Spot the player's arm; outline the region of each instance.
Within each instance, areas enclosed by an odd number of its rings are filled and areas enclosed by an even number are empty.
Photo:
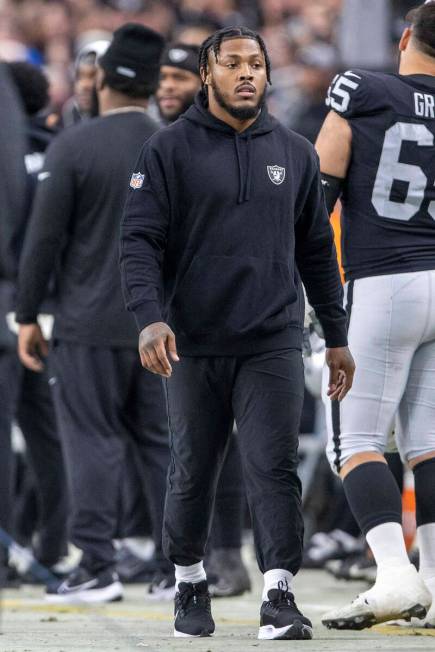
[[[71,160],[71,150],[66,140],[59,136],[48,149],[44,167],[38,176],[38,183],[19,266],[16,319],[20,326],[18,342],[18,350],[21,361],[25,366],[34,371],[41,371],[43,367],[43,359],[48,353],[47,345],[37,321],[38,312],[47,292],[48,286],[56,261],[60,254],[74,205],[74,172]]]
[[[307,185],[303,184],[301,194],[298,198],[297,220],[295,227],[295,253],[296,263],[310,303],[314,309],[323,329],[327,351],[326,359],[330,369],[330,377],[328,393],[331,399],[343,399],[353,383],[354,363],[347,346],[347,323],[346,314],[343,308],[343,293],[331,226],[325,205],[319,168],[313,152],[310,158],[310,165],[307,171]]]
[[[136,167],[136,182],[133,177],[125,207],[121,227],[120,261],[122,284],[126,307],[133,313],[140,333],[139,340],[139,353],[143,367],[154,373],[167,377],[171,376],[172,370],[168,355],[174,361],[178,361],[176,348],[175,335],[163,319],[161,303],[162,267],[169,222],[169,204],[158,155],[148,142],[139,157]]]
[[[329,214],[333,211],[335,204],[341,193],[344,178],[346,178],[351,158],[352,140],[351,120],[367,114],[376,112],[384,103],[384,88],[382,80],[378,79],[377,75],[366,71],[356,69],[337,74],[333,79],[328,90],[325,102],[330,109],[319,134],[315,146],[319,156],[324,190]]]
[[[351,156],[352,138],[352,132],[348,121],[334,111],[330,111],[325,120],[320,131],[317,139],[315,145],[320,161],[320,167],[322,175],[322,181],[328,212],[331,214],[334,209],[335,204],[341,193],[344,180],[346,177]]]

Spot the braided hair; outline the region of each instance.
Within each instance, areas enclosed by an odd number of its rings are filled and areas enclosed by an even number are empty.
[[[422,5],[410,11],[406,17],[412,26],[413,35],[419,50],[425,54],[435,58],[435,0],[429,0]]]
[[[271,85],[271,68],[270,61],[265,43],[261,36],[257,33],[245,27],[229,27],[218,30],[207,38],[202,44],[199,51],[199,70],[204,72],[206,77],[208,70],[208,55],[212,50],[217,62],[220,49],[221,43],[226,40],[237,38],[245,38],[257,41],[263,54],[265,59],[267,82]],[[203,81],[202,85],[203,91],[205,86]]]

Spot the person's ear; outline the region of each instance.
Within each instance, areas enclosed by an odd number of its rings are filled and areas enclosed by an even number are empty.
[[[104,70],[99,66],[97,66],[96,74],[95,79],[95,87],[97,92],[101,91],[104,88],[105,84],[104,78],[105,78]]]
[[[410,27],[406,27],[402,35],[398,46],[400,51],[402,52],[406,50],[407,48],[412,35],[412,30]]]
[[[203,67],[200,71],[201,80],[203,84],[203,85],[207,85],[207,86],[211,84],[211,75],[210,71]]]

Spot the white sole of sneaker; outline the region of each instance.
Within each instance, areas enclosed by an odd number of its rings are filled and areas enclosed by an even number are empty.
[[[123,588],[121,582],[114,582],[114,583],[106,587],[99,589],[90,589],[83,591],[69,593],[60,595],[56,594],[46,594],[45,598],[48,603],[55,604],[92,604],[116,601],[121,600],[123,596]]]
[[[195,638],[210,637],[213,635],[209,633],[200,634],[198,635],[194,635],[178,631],[179,630],[174,629],[173,634],[174,637],[187,638]]]
[[[159,589],[155,592],[148,593],[144,596],[146,600],[157,601],[170,601],[174,600],[175,595],[176,591],[175,592],[175,587],[170,587],[172,588]]]
[[[263,640],[309,640],[313,638],[313,632],[312,628],[297,620],[291,625],[280,628],[276,628],[271,625],[262,626],[259,628],[258,639]]]
[[[211,597],[219,598],[222,597],[235,597],[243,595],[245,593],[250,591],[252,589],[245,589],[235,590],[231,588],[226,589],[221,587],[217,587],[213,585],[209,585],[209,592]]]

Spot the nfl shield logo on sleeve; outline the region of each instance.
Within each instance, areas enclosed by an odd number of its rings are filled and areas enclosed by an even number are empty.
[[[143,186],[144,178],[145,175],[141,173],[133,173],[130,182],[130,187],[134,189],[139,189]]]
[[[269,178],[275,185],[279,185],[284,182],[285,176],[285,168],[277,165],[272,166],[268,165],[267,168]]]

